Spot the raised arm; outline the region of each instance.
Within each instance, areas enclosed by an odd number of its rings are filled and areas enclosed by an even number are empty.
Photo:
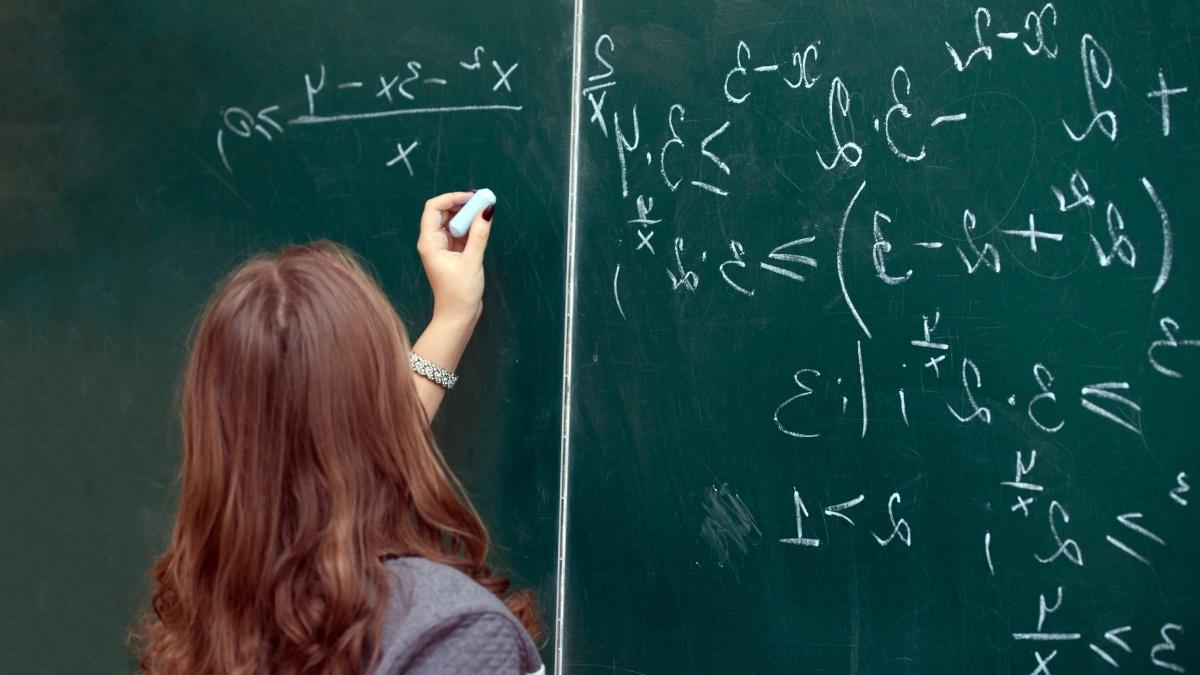
[[[421,219],[417,247],[434,296],[434,311],[430,324],[411,347],[413,352],[446,370],[455,371],[481,314],[484,285],[483,260],[490,232],[494,207],[489,207],[476,216],[466,236],[457,238],[451,235],[446,226],[449,220],[470,197],[472,192],[456,192],[439,195],[426,203]],[[445,388],[414,372],[417,393],[429,419],[433,420],[445,394]]]

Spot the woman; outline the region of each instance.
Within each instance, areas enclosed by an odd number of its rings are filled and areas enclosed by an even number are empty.
[[[471,195],[470,191],[437,196],[425,204],[417,246],[435,297],[433,320],[410,351],[405,328],[383,293],[347,250],[326,242],[297,247],[246,261],[221,284],[198,325],[183,385],[183,461],[179,507],[169,546],[154,568],[153,610],[135,633],[142,671],[159,674],[531,673],[543,670],[532,641],[540,632],[529,592],[506,592],[507,582],[486,567],[487,532],[434,443],[429,426],[482,310],[483,262],[493,210],[477,215],[466,238],[451,237],[445,223]]]

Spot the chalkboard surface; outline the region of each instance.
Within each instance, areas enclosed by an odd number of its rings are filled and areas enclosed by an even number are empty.
[[[148,588],[148,569],[167,536],[180,451],[174,397],[190,328],[216,281],[249,253],[324,236],[347,244],[366,256],[415,337],[430,315],[430,296],[415,250],[417,219],[425,199],[436,193],[486,185],[500,196],[489,254],[485,317],[460,368],[461,382],[440,411],[437,433],[451,464],[459,469],[496,542],[495,562],[537,593],[548,613],[553,606],[561,399],[564,217],[570,105],[570,6],[562,3],[397,3],[23,2],[0,10],[5,55],[0,69],[0,352],[4,360],[0,394],[0,673],[120,673],[134,666],[121,643]]]
[[[564,662],[572,673],[963,673],[1194,672],[1200,668],[1200,547],[1195,536],[1200,342],[1200,201],[1200,62],[1196,57],[1200,4],[1181,1],[1001,3],[988,9],[960,2],[588,3],[583,40],[577,309],[574,332]]]
[[[414,333],[429,316],[429,299],[413,244],[418,206],[428,195],[474,184],[499,194],[484,320],[438,420],[438,435],[494,532],[497,563],[537,591],[554,636],[543,653],[555,673],[958,673],[1195,672],[1200,669],[1200,547],[1195,536],[1200,358],[1200,164],[1200,5],[1188,0],[1135,3],[1063,1],[982,7],[959,2],[693,2],[345,3],[320,7],[109,0],[0,9],[6,57],[0,64],[0,486],[0,672],[126,672],[133,664],[121,644],[170,520],[179,437],[172,398],[192,322],[215,282],[248,253],[323,236],[347,243],[368,258]]]

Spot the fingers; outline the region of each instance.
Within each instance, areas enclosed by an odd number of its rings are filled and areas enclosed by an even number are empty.
[[[450,247],[452,238],[443,228],[450,212],[463,205],[473,193],[469,192],[452,192],[439,195],[428,200],[425,205],[420,221],[420,231],[417,244],[419,250],[444,250]]]
[[[483,259],[489,237],[494,215],[494,206],[490,206],[477,213],[469,230],[467,241],[462,254],[476,264],[482,264]]]
[[[452,192],[442,194],[432,198],[426,202],[420,223],[422,234],[439,230],[444,224],[446,213],[455,207],[459,207],[466,203],[473,193],[469,192]]]

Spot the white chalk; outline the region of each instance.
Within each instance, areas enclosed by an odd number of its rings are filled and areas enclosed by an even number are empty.
[[[489,189],[484,188],[477,191],[449,221],[448,228],[451,234],[456,237],[461,237],[466,235],[476,215],[480,210],[496,203],[496,195]]]

